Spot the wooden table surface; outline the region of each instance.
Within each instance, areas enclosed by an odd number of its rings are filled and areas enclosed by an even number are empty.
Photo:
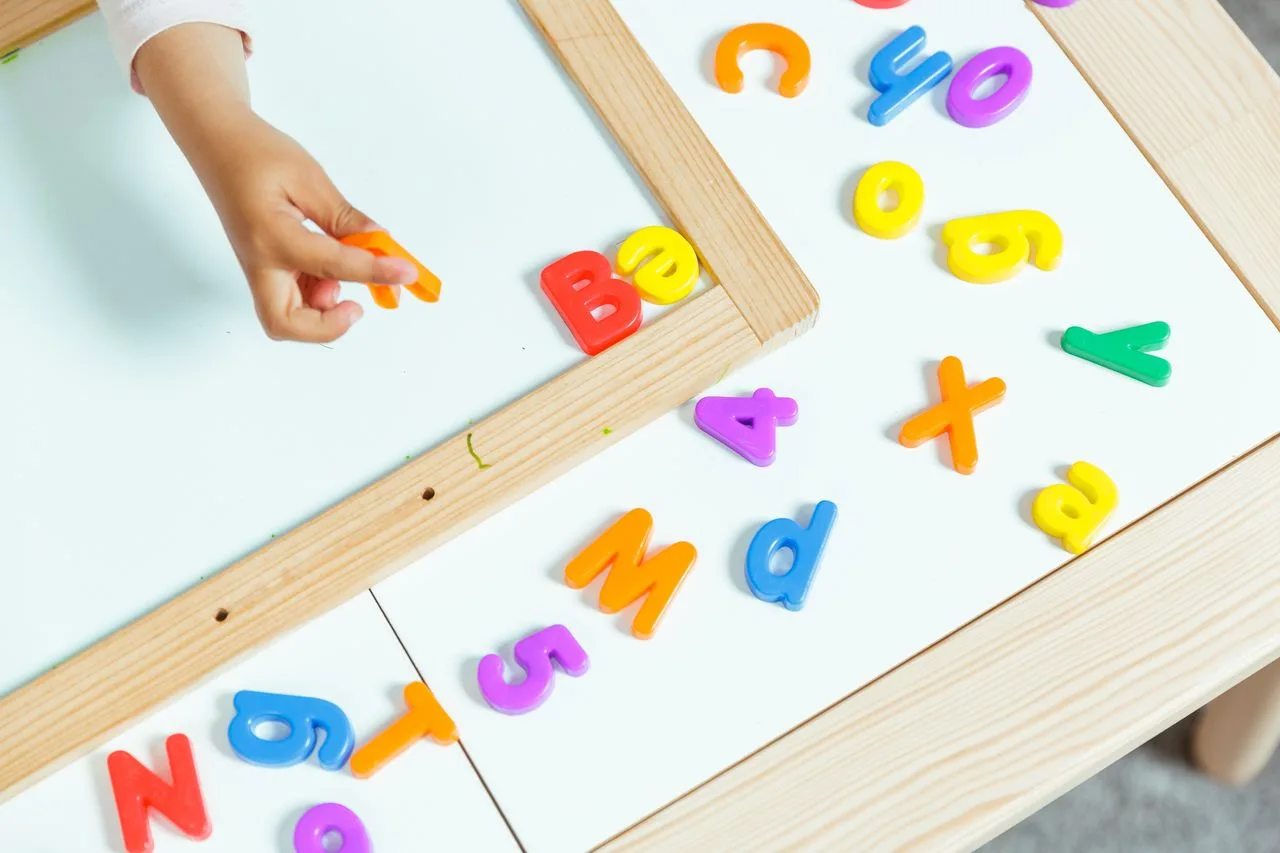
[[[968,850],[984,842],[1280,656],[1280,467],[1279,436],[1043,580],[614,839],[608,849],[774,849],[783,848]],[[1031,6],[1272,319],[1280,317],[1280,80],[1214,0],[1084,0],[1064,10]],[[0,56],[93,10],[84,0],[0,0]]]

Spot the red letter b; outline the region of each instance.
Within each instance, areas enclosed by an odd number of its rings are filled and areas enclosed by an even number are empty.
[[[636,331],[641,326],[642,312],[640,297],[632,286],[614,277],[609,260],[597,251],[579,251],[562,258],[545,268],[541,275],[541,288],[555,307],[581,349],[588,355],[594,356]]]

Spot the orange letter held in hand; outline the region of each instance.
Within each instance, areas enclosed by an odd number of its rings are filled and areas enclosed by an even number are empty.
[[[396,257],[412,263],[418,271],[418,278],[415,283],[403,286],[421,301],[432,302],[438,301],[441,290],[441,280],[409,253],[385,232],[375,231],[352,235],[342,239],[341,243],[368,251],[378,256]],[[394,309],[398,307],[399,300],[397,286],[366,284],[376,304],[384,309]]]

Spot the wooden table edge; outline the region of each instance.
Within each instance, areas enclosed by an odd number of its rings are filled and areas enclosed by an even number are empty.
[[[606,851],[704,849],[713,841],[733,850],[826,849],[947,851],[973,849],[1280,656],[1280,494],[1270,485],[1280,478],[1280,435],[1259,448],[1033,585],[601,846]]]

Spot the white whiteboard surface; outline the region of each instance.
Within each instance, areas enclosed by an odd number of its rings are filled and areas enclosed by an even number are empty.
[[[758,470],[696,431],[687,405],[378,587],[377,594],[415,661],[460,725],[470,753],[526,850],[583,850],[615,834],[1064,563],[1068,555],[1029,522],[1029,500],[1079,458],[1101,466],[1118,484],[1121,506],[1103,532],[1112,533],[1280,430],[1280,400],[1264,391],[1280,358],[1280,335],[1023,4],[997,0],[916,0],[896,11],[875,11],[847,2],[619,0],[622,14],[816,285],[824,301],[818,327],[806,337],[723,382],[714,393],[748,393],[763,385],[799,400],[799,424],[780,432],[777,464]],[[930,50],[948,49],[959,64],[985,48],[1012,43],[1032,57],[1036,75],[1030,95],[1013,117],[988,130],[962,129],[944,114],[945,85],[882,130],[867,124],[867,61],[893,34],[917,22],[927,28]],[[637,506],[655,515],[654,547],[687,538],[699,548],[700,558],[652,641],[636,641],[627,631],[633,611],[609,617],[594,610],[599,583],[580,593],[563,585],[564,564],[618,515]],[[979,288],[952,277],[942,264],[937,231],[950,218],[1027,207],[1050,213],[1066,233],[1066,256],[1053,274],[1029,268],[1011,283]],[[556,621],[568,625],[592,659],[591,670],[578,679],[557,675],[555,691],[543,708],[513,719],[487,708],[474,685],[478,659]],[[785,515],[806,521],[814,503],[833,499],[841,510],[804,610],[794,613],[752,598],[742,577],[745,546],[763,522]],[[981,462],[972,477],[956,475],[934,444],[908,451],[893,440],[904,418],[933,403],[935,363],[953,353],[964,361],[971,383],[996,375],[1009,383],[1004,403],[976,417]],[[808,40],[815,60],[809,87],[792,102],[768,88],[773,57],[750,55],[745,94],[730,97],[710,83],[709,57],[720,35],[737,24],[764,20],[790,25]],[[1167,388],[1151,388],[1063,354],[1056,337],[1071,324],[1102,331],[1157,319],[1171,323],[1173,379]],[[849,211],[853,185],[866,167],[889,158],[910,163],[926,180],[923,226],[901,242],[877,242],[854,228]]]
[[[0,513],[1,568],[9,597],[21,602],[21,618],[0,620],[0,693],[6,692],[383,475],[585,358],[537,287],[542,266],[573,250],[611,251],[632,230],[660,221],[656,208],[520,10],[511,2],[254,0],[256,53],[249,64],[257,109],[311,150],[342,190],[444,279],[442,300],[427,306],[406,295],[398,312],[375,309],[362,286],[345,289],[367,307],[365,319],[332,348],[272,344],[259,330],[244,280],[206,197],[147,102],[131,92],[111,57],[102,20],[96,15],[33,46],[0,70]]]
[[[260,768],[244,762],[232,753],[225,732],[234,712],[231,698],[241,689],[319,697],[334,702],[346,712],[360,745],[404,713],[402,687],[417,677],[372,597],[365,594],[292,634],[259,655],[221,675],[0,808],[0,850],[35,853],[119,853],[124,849],[106,765],[108,753],[123,748],[164,779],[170,779],[163,741],[173,733],[188,735],[213,833],[205,842],[191,841],[170,828],[164,818],[152,818],[152,830],[156,853],[293,853],[293,830],[301,815],[317,804],[337,801],[360,816],[375,849],[381,853],[416,850],[517,851],[518,847],[459,745],[444,747],[429,741],[416,744],[368,780],[357,780],[348,770],[326,771],[314,759],[288,768]],[[181,652],[173,653],[174,666],[181,666]]]

